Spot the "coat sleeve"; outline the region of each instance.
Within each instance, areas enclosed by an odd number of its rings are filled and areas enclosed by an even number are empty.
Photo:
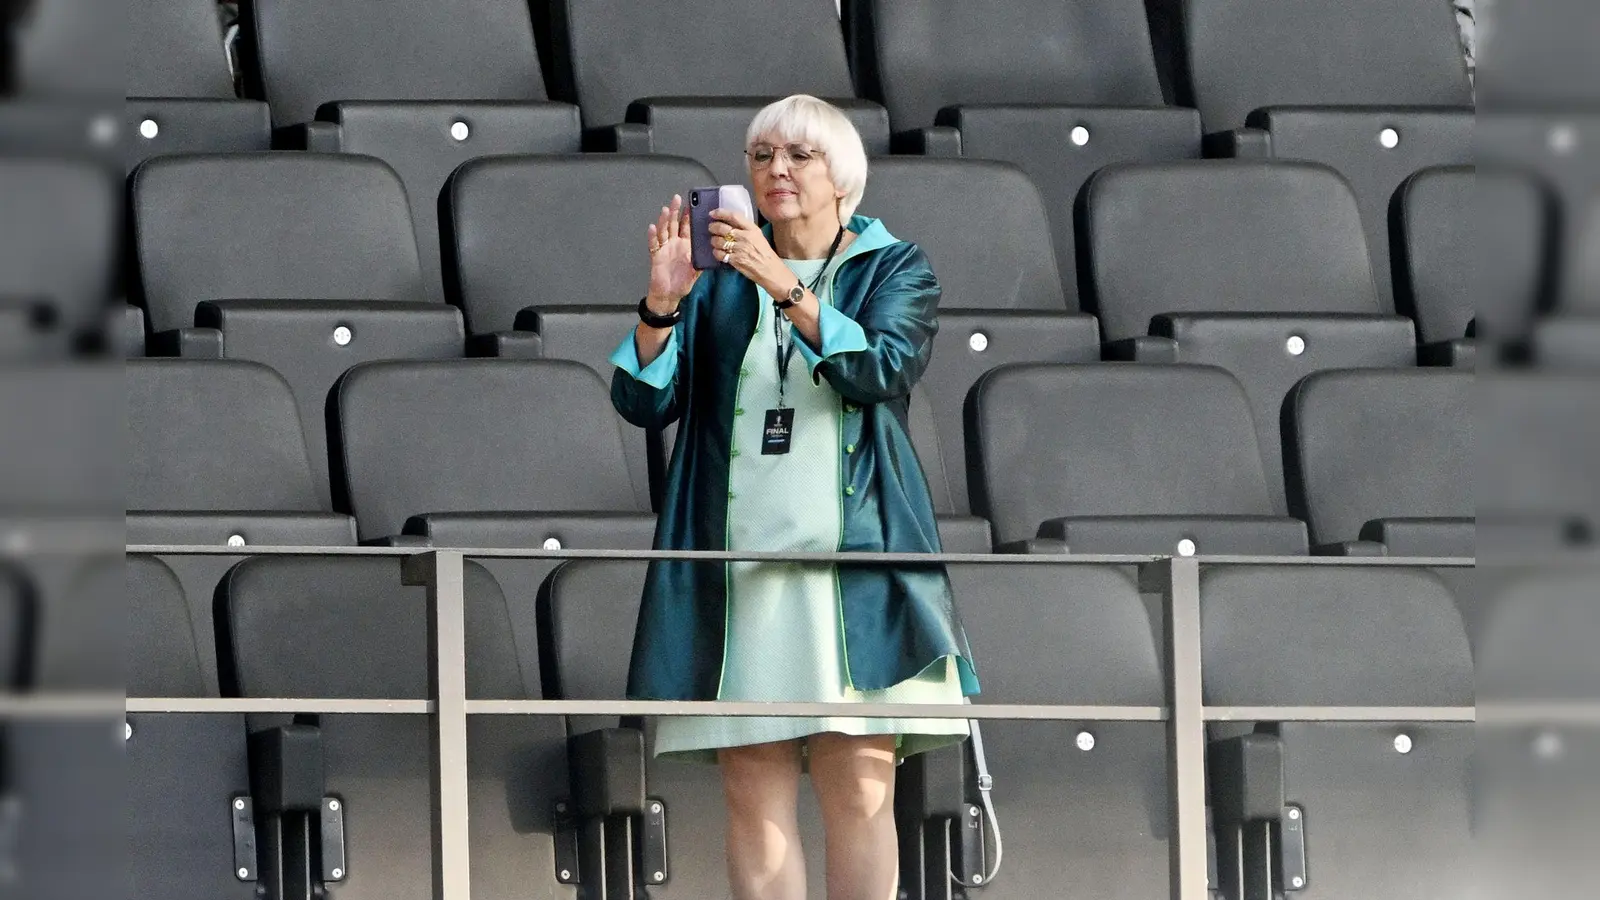
[[[661,354],[647,366],[640,366],[635,335],[636,326],[630,329],[609,359],[617,367],[613,374],[611,396],[614,407],[626,421],[643,428],[661,428],[679,419],[688,401],[690,364],[687,355],[693,344],[694,323],[709,291],[710,277],[702,277],[683,301],[684,317],[673,329]]]
[[[877,282],[853,319],[833,306],[823,306],[819,317],[820,349],[812,348],[803,339],[796,344],[814,376],[822,376],[842,397],[861,404],[879,403],[908,395],[927,367],[938,328],[937,313],[940,288],[922,250],[913,246],[887,277]]]

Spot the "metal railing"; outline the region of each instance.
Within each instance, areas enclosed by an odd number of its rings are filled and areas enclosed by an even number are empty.
[[[464,565],[468,559],[616,560],[779,561],[841,564],[1105,565],[1137,567],[1140,591],[1162,595],[1166,702],[1161,706],[967,704],[963,705],[851,704],[850,715],[860,717],[1037,721],[1165,721],[1172,825],[1169,846],[1173,900],[1208,900],[1205,748],[1207,723],[1232,721],[1475,722],[1475,707],[1207,706],[1203,703],[1199,573],[1202,565],[1465,567],[1473,563],[1464,559],[1223,556],[927,554],[853,553],[769,553],[726,551],[529,550],[484,548],[296,547],[240,547],[172,545],[128,545],[127,554],[167,556],[371,556],[403,558],[403,582],[427,588],[430,643],[428,699],[282,699],[126,698],[124,709],[130,713],[298,713],[427,715],[436,750],[431,761],[432,807],[439,844],[434,849],[436,900],[471,900],[468,812],[467,722],[470,716],[708,716],[816,717],[837,714],[838,706],[824,703],[636,701],[468,700],[465,673]],[[43,709],[52,706],[52,697],[18,698],[18,702]],[[95,705],[91,699],[56,698],[85,712]]]

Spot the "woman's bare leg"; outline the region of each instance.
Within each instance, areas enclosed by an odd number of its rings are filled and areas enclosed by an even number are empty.
[[[895,735],[858,737],[832,733],[809,737],[809,769],[826,828],[827,900],[894,900],[898,890],[898,847],[894,817]]]
[[[719,750],[728,815],[727,856],[730,885],[735,900],[806,900],[806,872],[798,825],[797,802],[801,769],[800,746],[796,740]]]

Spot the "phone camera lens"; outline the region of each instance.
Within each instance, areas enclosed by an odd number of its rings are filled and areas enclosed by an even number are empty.
[[[698,192],[691,192],[690,205],[697,208],[700,204],[700,197]]]

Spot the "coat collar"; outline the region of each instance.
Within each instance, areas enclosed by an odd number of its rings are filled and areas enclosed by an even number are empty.
[[[845,225],[846,229],[858,235],[839,257],[840,262],[896,244],[901,241],[891,234],[879,219],[854,214]],[[768,223],[761,228],[770,242],[772,235],[772,225]]]

